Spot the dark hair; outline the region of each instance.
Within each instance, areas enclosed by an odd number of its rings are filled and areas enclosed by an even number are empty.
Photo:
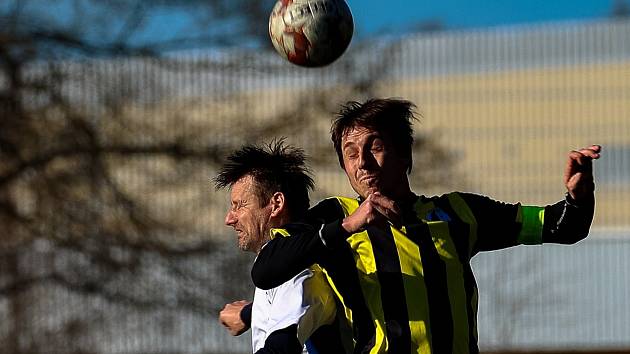
[[[284,139],[279,139],[263,146],[247,145],[229,155],[226,162],[222,166],[218,175],[214,179],[216,189],[230,187],[244,176],[252,176],[255,182],[255,190],[260,203],[267,201],[277,192],[283,192],[289,214],[292,219],[303,218],[309,207],[309,190],[314,189],[314,182],[305,163],[306,158],[303,150],[284,144]]]
[[[411,150],[413,142],[413,137],[412,120],[417,120],[414,113],[415,105],[411,102],[406,100],[389,98],[387,99],[369,99],[364,104],[354,101],[350,101],[343,105],[332,124],[331,131],[331,138],[338,156],[340,166],[344,169],[343,157],[341,143],[343,135],[353,128],[358,127],[362,127],[388,134],[392,139],[397,153],[404,157],[408,157],[410,162],[408,168],[409,173],[412,167],[412,155]]]

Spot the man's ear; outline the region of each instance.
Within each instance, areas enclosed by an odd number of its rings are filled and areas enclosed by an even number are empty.
[[[275,192],[271,198],[270,203],[272,208],[271,211],[271,216],[274,217],[278,216],[278,215],[284,211],[286,205],[285,204],[285,197],[283,193],[281,192]]]

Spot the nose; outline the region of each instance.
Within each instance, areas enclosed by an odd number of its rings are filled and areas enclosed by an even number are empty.
[[[229,210],[226,215],[224,221],[226,226],[232,226],[236,223],[237,219],[231,210]]]
[[[359,154],[358,163],[358,167],[361,169],[366,169],[370,164],[372,156],[369,149],[362,149]]]

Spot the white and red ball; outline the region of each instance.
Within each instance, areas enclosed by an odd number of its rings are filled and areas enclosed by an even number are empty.
[[[342,55],[350,43],[353,34],[354,26],[352,15],[350,9],[344,0],[278,0],[271,13],[269,21],[269,33],[274,47],[281,56],[295,64],[307,67],[318,67],[330,64]]]

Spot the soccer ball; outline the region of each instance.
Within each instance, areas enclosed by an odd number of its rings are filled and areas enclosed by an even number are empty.
[[[330,64],[342,55],[347,48],[353,35],[354,25],[351,11],[344,0],[278,0],[271,13],[269,20],[269,33],[275,49],[284,58],[297,65],[308,67],[318,67]]]

